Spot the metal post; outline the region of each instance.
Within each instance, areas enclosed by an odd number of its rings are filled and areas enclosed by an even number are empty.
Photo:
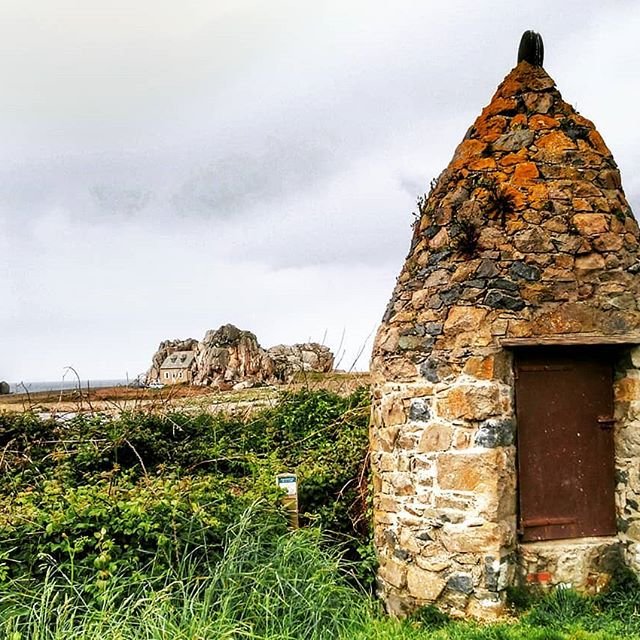
[[[288,511],[292,528],[299,528],[298,503],[297,480],[296,474],[292,473],[281,473],[276,476],[276,483],[279,489],[285,492],[281,500],[283,505]]]

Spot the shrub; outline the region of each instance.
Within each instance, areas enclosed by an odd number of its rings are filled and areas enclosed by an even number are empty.
[[[368,394],[363,389],[346,398],[322,390],[285,394],[275,406],[242,416],[182,412],[160,413],[130,412],[114,417],[84,413],[65,423],[41,419],[32,414],[0,414],[0,447],[4,452],[5,471],[0,477],[0,580],[23,576],[43,577],[51,567],[90,577],[99,590],[124,567],[141,575],[157,575],[190,553],[194,558],[215,557],[222,552],[225,532],[257,500],[270,505],[272,514],[279,509],[274,474],[285,470],[298,472],[303,524],[314,522],[349,543],[349,556],[371,558],[365,512]]]

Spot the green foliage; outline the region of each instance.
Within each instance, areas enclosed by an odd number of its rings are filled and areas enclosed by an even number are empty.
[[[423,627],[431,629],[436,629],[442,627],[451,621],[450,617],[432,605],[428,605],[419,609],[411,616],[411,620],[419,623]]]
[[[523,586],[509,586],[506,590],[507,604],[516,612],[522,612],[530,608],[535,602],[538,596],[531,586],[527,587]]]
[[[531,599],[531,607],[528,613],[522,617],[522,626],[546,630],[550,637],[583,639],[592,638],[604,639],[625,638],[640,638],[640,585],[636,576],[627,570],[623,570],[604,591],[592,598],[577,593],[570,589],[556,589],[544,595],[538,594]]]
[[[271,514],[278,511],[278,494],[273,476],[284,470],[298,472],[303,523],[313,522],[349,541],[351,558],[371,557],[364,497],[366,488],[365,460],[367,448],[368,394],[363,389],[346,398],[324,391],[285,394],[275,406],[245,415],[130,412],[114,417],[81,414],[66,422],[43,420],[32,414],[0,414],[0,447],[6,472],[0,475],[0,581],[23,576],[42,577],[53,567],[71,575],[91,576],[97,592],[124,569],[135,575],[160,575],[188,554],[203,560],[221,555],[225,532],[253,502],[262,501],[271,506]]]
[[[224,551],[217,561],[194,566],[189,556],[167,571],[163,578],[114,581],[108,585],[98,599],[90,597],[90,586],[71,575],[58,572],[47,572],[38,590],[18,581],[0,588],[0,635],[20,640],[29,638],[48,639],[100,638],[104,640],[148,638],[316,638],[320,640],[349,637],[349,628],[364,623],[372,609],[371,602],[349,583],[348,566],[342,561],[339,547],[330,546],[317,527],[284,533],[278,520],[265,521],[263,509],[253,507],[244,513],[225,535]]]
[[[607,640],[640,638],[624,617],[638,594],[624,594],[619,585],[590,602],[568,591],[558,591],[540,599],[529,617],[490,625],[450,620],[430,607],[403,621],[386,617],[370,596],[353,584],[351,563],[345,562],[343,552],[316,527],[283,533],[280,521],[265,516],[265,507],[253,507],[247,510],[225,534],[222,554],[214,561],[194,564],[192,556],[184,556],[161,577],[121,575],[107,584],[99,597],[92,597],[92,585],[62,571],[49,571],[38,584],[18,580],[0,585],[0,637],[15,640],[89,640],[231,639],[306,640]],[[555,615],[542,625],[533,622],[535,612]],[[610,614],[595,616],[597,608],[611,609]],[[620,605],[621,611],[616,615],[613,610]]]
[[[323,391],[284,395],[276,405],[244,416],[180,412],[164,414],[130,413],[114,418],[90,414],[62,423],[28,415],[0,415],[0,637],[12,640],[80,640],[231,639],[314,640],[604,640],[640,638],[640,585],[632,573],[619,574],[606,591],[591,600],[564,589],[531,599],[513,590],[510,598],[527,612],[519,620],[490,625],[453,621],[429,606],[403,621],[387,618],[371,595],[375,560],[369,538],[366,470],[368,395],[363,389],[346,399]],[[304,529],[288,532],[273,475],[284,470],[298,472]]]
[[[637,576],[631,570],[621,567],[606,590],[595,596],[594,603],[599,616],[607,618],[612,626],[619,628],[623,636],[629,637],[634,636],[640,637],[640,582]]]
[[[573,623],[581,619],[590,617],[595,611],[595,606],[593,600],[581,595],[570,589],[556,589],[546,597],[539,600],[525,618],[529,623],[536,626],[547,627],[561,626]]]
[[[480,231],[474,222],[466,220],[460,220],[457,224],[458,232],[454,239],[453,245],[458,252],[469,258],[475,256],[478,246]]]

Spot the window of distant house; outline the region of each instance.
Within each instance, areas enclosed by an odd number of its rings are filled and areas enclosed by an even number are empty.
[[[165,379],[168,379],[169,377],[169,372],[165,372]]]

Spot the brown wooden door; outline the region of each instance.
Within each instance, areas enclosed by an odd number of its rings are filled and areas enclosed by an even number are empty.
[[[613,424],[606,419],[613,416],[613,374],[610,354],[603,348],[531,348],[516,353],[516,406],[517,410],[520,526],[522,537],[525,541],[609,535],[616,534]]]

